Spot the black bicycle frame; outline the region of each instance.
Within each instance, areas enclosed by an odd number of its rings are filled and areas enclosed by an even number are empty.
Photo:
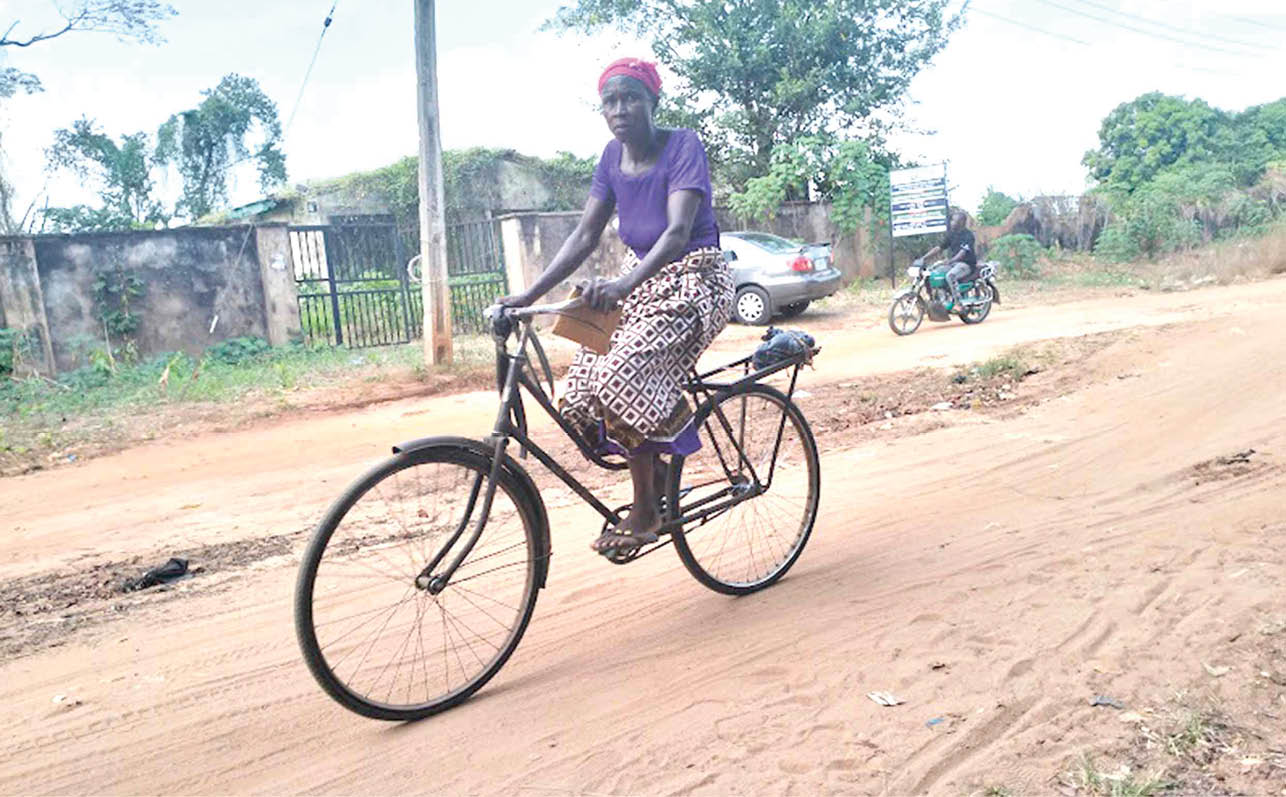
[[[525,389],[566,434],[588,460],[601,467],[619,470],[622,466],[607,461],[560,413],[540,386],[528,377],[527,343],[535,338],[531,319],[520,320],[519,341],[514,354],[507,353],[508,333],[495,335],[498,365],[508,358],[508,365],[500,391],[501,402],[490,439],[495,449],[478,517],[469,536],[445,569],[436,575],[430,575],[461,538],[477,503],[483,477],[481,473],[476,476],[463,519],[443,549],[421,573],[418,581],[433,594],[440,592],[477,544],[489,515],[505,450],[511,440],[517,442],[611,524],[619,523],[621,518],[528,436],[520,389]],[[786,421],[785,405],[778,426],[767,480],[761,480],[717,399],[772,374],[793,367],[787,401],[792,397],[803,358],[796,358],[753,372],[749,356],[704,373],[695,373],[685,389],[703,402],[712,402],[712,412],[703,421],[730,486],[681,510],[686,513],[663,522],[661,533],[670,533],[688,523],[704,522],[769,489]],[[736,458],[725,454],[711,425],[711,415],[718,421],[736,451]],[[710,381],[709,377],[740,368],[743,376],[731,382]],[[743,468],[751,475],[749,486],[739,492],[733,475]],[[744,430],[744,406],[741,423]],[[729,466],[732,459],[739,465]]]

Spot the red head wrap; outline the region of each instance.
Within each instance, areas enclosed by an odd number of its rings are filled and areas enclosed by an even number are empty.
[[[600,94],[606,82],[611,78],[617,76],[626,76],[634,78],[643,83],[654,95],[659,96],[661,85],[661,80],[654,63],[634,58],[622,58],[610,64],[602,73],[598,81],[598,90]]]

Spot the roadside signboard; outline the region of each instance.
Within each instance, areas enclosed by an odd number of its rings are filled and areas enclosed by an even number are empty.
[[[892,237],[899,237],[944,232],[948,225],[947,213],[948,207],[946,168],[945,163],[928,166],[890,171]]]

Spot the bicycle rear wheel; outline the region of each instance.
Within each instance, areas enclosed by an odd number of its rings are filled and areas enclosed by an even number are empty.
[[[810,535],[816,518],[820,488],[820,469],[815,440],[803,414],[783,393],[767,385],[757,383],[707,403],[698,412],[702,449],[690,457],[676,459],[670,470],[669,501],[685,515],[722,506],[727,507],[703,519],[692,521],[673,534],[676,551],[688,571],[706,586],[721,593],[737,595],[761,590],[781,578],[795,564]],[[764,487],[761,493],[753,496],[756,480]]]
[[[346,491],[322,520],[303,557],[295,594],[295,628],[308,667],[328,695],[357,714],[384,720],[416,720],[461,703],[495,675],[519,643],[535,606],[541,562],[531,500],[519,481],[502,469],[491,509],[480,539],[444,589],[433,596],[416,579],[464,522],[464,532],[433,572],[440,572],[467,540],[482,506],[491,458],[464,448],[442,445],[396,455],[365,474]]]

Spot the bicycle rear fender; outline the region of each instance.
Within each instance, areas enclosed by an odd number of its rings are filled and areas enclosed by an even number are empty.
[[[501,466],[520,487],[523,493],[521,497],[525,501],[536,526],[538,566],[537,583],[539,588],[545,588],[551,552],[550,527],[546,509],[536,486],[527,471],[506,453]],[[409,454],[418,450],[442,446],[461,448],[490,460],[494,452],[493,446],[478,440],[454,436],[435,436],[412,440],[393,446],[394,455]]]

